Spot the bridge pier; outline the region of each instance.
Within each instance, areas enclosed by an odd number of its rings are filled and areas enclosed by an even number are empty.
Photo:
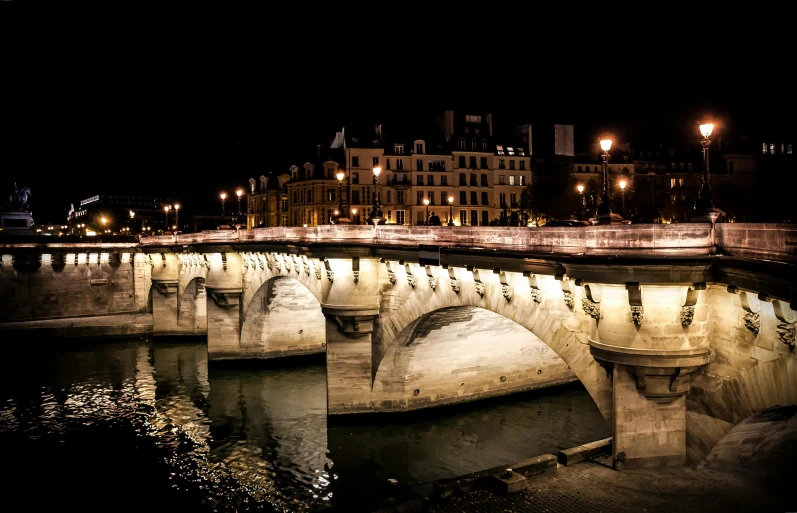
[[[378,298],[379,294],[378,259],[356,258],[327,260],[332,277],[322,308],[326,321],[327,383],[327,397],[328,415],[370,411],[369,405],[373,383],[372,358],[376,323],[379,315]]]
[[[243,289],[241,256],[237,253],[215,253],[207,255],[209,266],[205,287],[208,296],[207,305],[207,320],[208,356],[209,360],[240,358],[240,339],[242,319],[241,304]]]

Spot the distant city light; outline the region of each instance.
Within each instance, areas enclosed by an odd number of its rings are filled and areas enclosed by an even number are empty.
[[[605,152],[608,152],[611,148],[613,141],[610,139],[604,139],[600,141],[600,145],[601,149]]]

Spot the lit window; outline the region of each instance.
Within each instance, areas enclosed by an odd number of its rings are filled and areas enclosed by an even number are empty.
[[[509,178],[509,185],[515,185],[515,177],[514,175],[510,175]]]
[[[519,176],[519,185],[523,186],[525,183],[524,176],[520,175],[522,176]]]
[[[511,147],[507,147],[508,156],[509,155],[514,155],[514,149]]]
[[[502,145],[498,145],[496,146],[497,154],[500,155],[504,155],[504,153]]]
[[[769,146],[769,151],[770,155],[774,155],[775,153],[775,145],[774,143],[770,143]]]
[[[673,194],[671,197],[671,201],[673,205],[674,204],[676,203],[676,195]]]
[[[788,144],[786,150],[787,154],[792,154],[793,152],[792,144]]]
[[[518,148],[518,155],[524,155],[524,149],[522,148]]]
[[[676,179],[672,177],[670,185],[671,188],[675,188]]]
[[[468,123],[477,123],[475,124],[481,123],[481,116],[475,115],[466,115],[466,120],[464,120]]]
[[[679,187],[683,187],[683,178],[679,178],[678,181],[678,183]]]
[[[765,143],[762,143],[762,153],[765,154],[767,153],[767,143],[763,142]]]

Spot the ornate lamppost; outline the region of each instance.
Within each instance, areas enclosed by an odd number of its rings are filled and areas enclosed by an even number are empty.
[[[426,212],[425,225],[427,225],[428,227],[429,221],[429,206],[430,200],[427,198],[423,198],[423,202],[426,207]]]
[[[237,217],[240,217],[242,213],[241,208],[241,199],[243,192],[242,188],[241,189],[236,190],[236,192],[238,204],[237,205]]]
[[[172,206],[166,205],[164,207],[165,216],[165,220],[164,233],[168,230],[169,226],[169,212]]]
[[[376,166],[373,170],[374,177],[373,181],[375,188],[373,198],[373,202],[371,214],[369,216],[369,221],[375,225],[379,224],[383,219],[383,217],[378,197],[378,178],[381,172],[381,168]]]
[[[351,210],[353,221],[355,221],[357,213],[357,208],[352,208]]]
[[[621,190],[622,196],[622,210],[624,214],[626,214],[625,213],[624,192],[627,185],[627,183],[624,179],[619,182],[619,186]]]
[[[448,226],[454,226],[453,217],[453,205],[454,197],[452,196],[448,196],[447,201],[448,199],[449,207],[449,215]]]
[[[179,213],[180,205],[179,203],[175,203],[173,207],[175,211],[175,222],[176,230],[179,230]]]
[[[346,174],[342,171],[339,171],[335,174],[338,181],[338,208],[335,212],[334,218],[335,222],[340,222],[340,218],[343,217],[342,191],[342,182]]]
[[[703,172],[701,188],[698,194],[695,207],[695,214],[690,221],[695,222],[709,222],[714,223],[719,218],[724,215],[724,212],[715,207],[712,189],[711,188],[710,178],[709,157],[710,137],[713,131],[714,125],[710,123],[705,124],[701,124],[699,128],[703,138],[701,142],[703,149]]]
[[[222,211],[221,218],[223,224],[223,220],[225,213],[225,200],[227,196],[225,192],[222,192],[220,195],[222,206]]]
[[[585,189],[584,185],[580,184],[578,184],[576,188],[581,198],[580,204],[581,203],[582,208],[579,210],[578,219],[581,220],[583,213],[584,210],[586,210],[586,199],[584,195],[584,191]]]
[[[594,225],[599,224],[613,224],[611,223],[625,224],[621,216],[612,212],[608,192],[608,171],[609,151],[612,145],[612,139],[604,139],[600,141],[600,146],[603,152],[601,156],[603,161],[603,187],[601,201],[597,208],[596,217],[590,219],[590,223]]]

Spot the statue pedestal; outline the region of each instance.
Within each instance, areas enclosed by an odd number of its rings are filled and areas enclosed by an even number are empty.
[[[31,212],[0,212],[0,233],[4,234],[25,235],[34,235],[35,233],[32,228],[33,222]]]

